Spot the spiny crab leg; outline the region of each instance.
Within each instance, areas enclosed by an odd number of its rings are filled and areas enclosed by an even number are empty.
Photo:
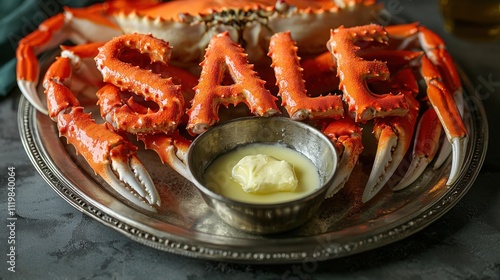
[[[277,98],[272,95],[264,86],[264,81],[258,78],[257,74],[253,70],[253,65],[249,64],[243,49],[232,40],[227,32],[223,32],[213,37],[210,42],[206,51],[205,58],[201,64],[202,70],[198,84],[195,89],[195,94],[191,107],[188,111],[189,119],[187,127],[188,131],[193,134],[200,134],[219,120],[218,111],[220,104],[227,105],[231,104],[235,105],[241,102],[246,103],[253,113],[260,116],[272,116],[280,113],[280,112],[275,102]],[[226,70],[236,84],[228,85],[222,85]]]
[[[57,15],[46,20],[39,25],[38,29],[28,35],[19,41],[16,54],[17,62],[17,82],[20,89],[23,94],[32,105],[39,111],[47,115],[48,112],[43,103],[38,96],[36,88],[39,78],[39,66],[37,55],[54,48],[58,46],[66,40],[70,40],[75,43],[80,43],[106,41],[113,37],[121,33],[117,26],[113,23],[100,15],[105,7],[102,5],[98,5],[80,9],[75,9],[65,8],[65,12]]]
[[[452,167],[447,185],[452,184],[457,178],[464,160],[468,137],[462,118],[464,114],[464,105],[461,81],[460,76],[451,57],[442,39],[436,34],[427,28],[417,23],[412,24],[389,26],[386,29],[391,39],[401,41],[400,48],[406,47],[409,45],[417,45],[423,49],[426,55],[422,62],[422,73],[429,87],[428,94],[431,101],[437,112],[451,145],[443,144],[435,163],[434,169],[439,167],[452,150],[453,156]],[[440,110],[436,108],[438,106],[444,109]]]
[[[327,198],[332,196],[340,190],[345,185],[358,161],[359,156],[363,150],[362,139],[362,130],[351,118],[345,118],[331,121],[322,131],[332,142],[336,148],[339,156],[339,161],[334,181],[328,191],[326,196]]]
[[[392,93],[376,95],[369,88],[367,84],[369,80],[380,80],[384,81],[389,79],[390,74],[386,64],[381,61],[368,61],[362,58],[359,54],[360,50],[376,46],[386,46],[388,38],[386,33],[382,26],[373,24],[349,28],[340,27],[331,31],[331,37],[327,44],[328,48],[337,61],[337,71],[340,78],[340,88],[344,93],[344,100],[348,104],[349,110],[354,116],[356,122],[364,122],[376,117],[399,116],[404,116],[408,111],[408,106],[403,95],[399,93],[394,94]]]
[[[410,94],[405,94],[406,99],[409,106],[409,110],[406,116],[400,117],[388,117],[375,119],[374,129],[374,133],[379,142],[372,170],[362,196],[362,201],[366,202],[375,196],[388,181],[396,170],[401,162],[410,145],[417,120],[419,109],[418,101]]]
[[[39,98],[37,92],[36,87],[38,83],[39,75],[39,68],[37,54],[41,53],[47,50],[55,47],[62,43],[67,38],[60,30],[64,23],[64,14],[60,14],[41,23],[38,29],[20,40],[16,53],[17,63],[17,79],[18,85],[21,91],[30,103],[39,111],[45,114],[49,114],[45,106]]]
[[[192,180],[186,167],[186,158],[187,152],[192,141],[189,140],[181,136],[178,131],[170,135],[164,134],[138,134],[137,137],[145,144],[145,148],[155,151],[159,156],[163,164],[167,164],[186,179]]]
[[[272,59],[271,65],[274,69],[276,77],[276,83],[279,87],[279,91],[278,95],[282,97],[282,104],[287,110],[289,115],[292,119],[297,120],[324,118],[338,118],[343,117],[344,111],[341,96],[337,95],[330,95],[315,97],[311,97],[307,96],[304,80],[302,74],[303,70],[300,65],[296,44],[293,40],[289,32],[274,34],[271,38],[269,50],[269,55]]]
[[[460,76],[449,53],[446,49],[446,46],[442,39],[436,34],[427,28],[417,23],[408,23],[410,24],[393,25],[385,27],[386,30],[389,36],[389,40],[396,40],[401,41],[397,44],[390,44],[402,49],[414,47],[419,47],[424,51],[426,55],[438,69],[449,90],[458,96],[462,94],[462,88]]]
[[[171,77],[165,78],[149,70],[136,67],[129,63],[121,60],[121,54],[128,50],[135,50],[143,54],[148,55],[152,62],[157,62],[167,65],[170,59],[171,49],[167,42],[144,34],[126,34],[112,39],[99,48],[99,53],[95,58],[97,66],[102,73],[104,82],[112,83],[102,88],[98,93],[101,112],[104,118],[116,128],[131,133],[170,133],[176,130],[184,111],[184,99],[180,86],[174,84]],[[145,114],[136,114],[125,104],[121,101],[120,92],[126,90],[141,95],[147,101],[154,101],[160,108],[154,113],[151,109]]]
[[[424,171],[428,165],[434,158],[439,147],[440,137],[442,131],[442,127],[434,109],[429,107],[423,114],[419,121],[416,131],[412,156],[412,160],[405,175],[396,186],[392,187],[392,190],[400,190],[405,188],[415,181]]]
[[[148,173],[136,155],[137,148],[122,136],[108,129],[107,124],[98,124],[84,111],[70,89],[63,82],[71,77],[71,59],[64,57],[59,57],[49,68],[45,76],[43,84],[47,98],[49,116],[57,123],[60,135],[66,137],[68,143],[73,145],[78,153],[82,155],[96,174],[100,175],[118,193],[137,206],[150,211],[156,211],[153,205],[160,205],[161,200]]]
[[[435,65],[425,56],[422,59],[421,71],[427,86],[427,95],[437,114],[443,127],[448,139],[452,147],[452,165],[447,185],[453,184],[459,176],[466,154],[468,138],[467,131],[464,124],[452,94],[448,89],[446,85],[441,78],[440,73]]]

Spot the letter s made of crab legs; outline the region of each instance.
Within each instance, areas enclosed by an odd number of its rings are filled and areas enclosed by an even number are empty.
[[[114,132],[108,124],[99,124],[84,110],[68,85],[71,77],[79,66],[80,56],[94,57],[97,53],[96,43],[74,49],[67,48],[57,60],[47,70],[43,83],[47,99],[49,115],[53,121],[57,122],[60,135],[66,137],[67,141],[74,146],[76,150],[88,163],[95,173],[102,177],[114,190],[129,201],[138,206],[149,211],[156,211],[155,206],[161,204],[160,197],[150,176],[136,154],[137,148],[125,138]]]

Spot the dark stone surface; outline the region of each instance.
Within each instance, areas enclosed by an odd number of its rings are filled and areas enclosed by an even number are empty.
[[[471,189],[460,202],[445,215],[423,230],[403,240],[381,248],[349,257],[317,263],[302,263],[286,265],[249,265],[193,259],[156,250],[135,242],[76,210],[57,195],[40,176],[30,162],[20,141],[16,119],[19,95],[17,91],[0,100],[0,219],[3,223],[0,227],[0,279],[137,279],[145,276],[149,279],[374,279],[500,279],[500,190],[497,183],[500,178],[500,150],[497,145],[500,141],[498,129],[500,120],[500,42],[486,43],[470,42],[455,38],[445,33],[436,1],[387,1],[387,8],[397,3],[399,8],[392,10],[392,14],[420,22],[442,35],[450,51],[470,76],[472,83],[481,91],[490,126],[490,143],[487,158],[481,173]],[[17,214],[16,231],[16,273],[8,272],[8,262],[7,195],[7,169],[10,165],[16,167],[16,210]]]

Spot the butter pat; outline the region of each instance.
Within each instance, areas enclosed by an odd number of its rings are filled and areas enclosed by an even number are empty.
[[[279,192],[290,192],[296,189],[298,182],[293,165],[283,160],[279,160],[274,157],[262,154],[244,156],[232,169],[232,178],[241,185],[243,190],[248,193],[263,194]]]

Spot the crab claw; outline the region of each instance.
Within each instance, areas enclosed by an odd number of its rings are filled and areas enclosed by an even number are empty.
[[[363,149],[361,134],[362,134],[361,128],[350,118],[344,118],[339,120],[334,120],[327,125],[323,132],[333,143],[337,150],[339,157],[339,161],[334,181],[327,193],[326,197],[329,198],[339,191],[345,185],[358,161],[359,156]]]
[[[129,155],[128,151],[123,151],[124,146],[120,146],[112,149],[110,154],[111,164],[111,168],[118,176],[102,176],[106,179],[113,181],[112,186],[125,185],[127,188],[115,188],[120,194],[129,200],[142,207],[143,203],[142,199],[145,199],[148,203],[146,209],[150,209],[150,205],[155,205],[159,206],[161,202],[159,195],[149,174],[144,166],[135,154]],[[127,190],[128,186],[132,188],[132,190]],[[116,179],[120,180],[118,183]]]
[[[72,75],[70,59],[61,56],[50,66],[46,73],[43,84],[47,99],[48,110],[50,118],[57,123],[60,136],[64,136],[67,140],[86,161],[96,174],[101,176],[114,190],[134,204],[149,211],[156,211],[153,205],[160,205],[160,198],[148,173],[136,155],[137,148],[124,137],[111,130],[107,124],[97,124],[90,114],[85,113],[79,102],[73,94],[72,90],[65,85],[65,81]]]
[[[152,180],[145,168],[136,155],[137,148],[121,136],[107,129],[105,124],[96,124],[89,114],[84,113],[82,107],[76,107],[67,112],[61,112],[57,117],[58,127],[61,135],[66,137],[69,143],[73,145],[77,151],[82,155],[96,174],[101,176],[116,192],[132,203],[144,209],[155,212],[154,204],[160,206],[161,200]]]
[[[440,137],[442,131],[442,127],[433,108],[429,108],[422,116],[417,127],[414,144],[412,160],[406,173],[397,185],[392,188],[393,191],[404,189],[416,180],[421,175],[428,165],[434,158],[438,150]]]
[[[390,38],[401,41],[399,48],[405,48],[416,43],[422,48],[426,55],[422,57],[421,68],[421,72],[427,84],[427,95],[437,114],[440,120],[451,146],[453,156],[451,170],[447,184],[450,185],[454,183],[458,177],[465,157],[468,139],[467,130],[462,119],[463,113],[463,100],[460,76],[450,55],[442,39],[435,33],[417,23],[386,27]],[[443,163],[449,153],[447,149],[441,149],[435,168]]]
[[[138,134],[137,138],[145,144],[145,148],[155,151],[159,156],[163,164],[168,164],[173,169],[186,179],[191,180],[191,176],[190,176],[186,166],[186,157],[191,141],[181,136],[177,130],[175,133],[169,135],[165,134]]]
[[[362,202],[367,202],[376,195],[387,182],[398,167],[410,145],[419,110],[419,103],[409,94],[404,94],[407,102],[409,110],[407,115],[403,117],[388,117],[381,119],[376,119],[374,127],[374,133],[379,142],[378,145],[374,163],[367,183],[362,196]]]
[[[452,149],[452,163],[450,173],[448,180],[446,184],[449,185],[453,184],[458,178],[463,165],[467,148],[468,138],[466,137],[461,138],[459,137],[453,137],[449,139]]]
[[[438,69],[425,55],[422,59],[422,65],[421,70],[427,86],[427,95],[437,114],[443,127],[449,142],[451,143],[452,149],[452,164],[449,177],[446,185],[451,185],[457,180],[465,158],[468,140],[467,130],[461,116],[461,113],[453,94],[448,88],[446,84],[441,77]]]

